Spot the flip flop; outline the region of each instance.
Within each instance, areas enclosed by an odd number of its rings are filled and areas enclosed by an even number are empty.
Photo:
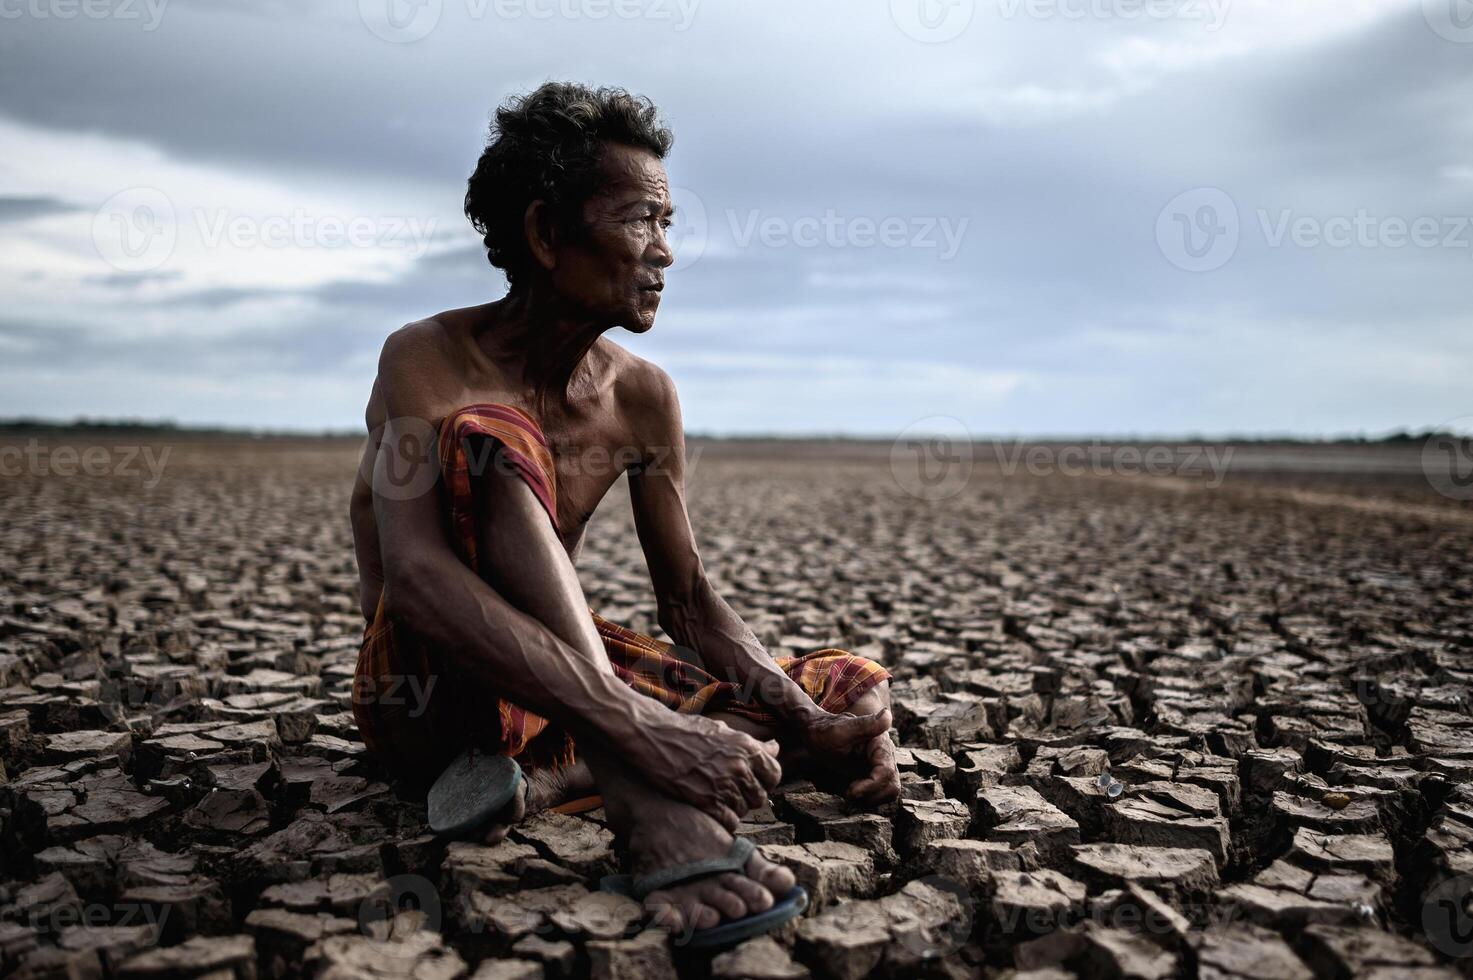
[[[675,865],[642,875],[607,875],[600,881],[600,890],[642,900],[653,892],[689,881],[726,872],[742,873],[755,848],[747,838],[736,837],[725,857],[709,858]],[[796,885],[767,910],[741,919],[728,921],[675,940],[676,944],[696,948],[723,947],[768,932],[777,926],[797,918],[807,908],[808,898],[806,890]]]
[[[433,784],[427,796],[429,827],[435,834],[448,838],[466,839],[485,826],[513,799],[522,779],[522,771],[517,762],[509,757],[467,750],[450,763]]]

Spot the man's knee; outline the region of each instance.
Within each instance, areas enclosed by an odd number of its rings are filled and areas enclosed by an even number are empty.
[[[888,680],[882,679],[857,698],[846,710],[855,714],[862,715],[873,714],[889,707]]]

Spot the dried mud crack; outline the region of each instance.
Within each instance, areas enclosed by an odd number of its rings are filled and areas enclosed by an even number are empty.
[[[684,950],[640,926],[639,908],[596,887],[617,862],[600,813],[535,816],[495,847],[434,840],[421,803],[401,796],[364,751],[351,719],[351,680],[362,627],[346,509],[357,446],[342,441],[178,441],[156,487],[125,478],[0,477],[0,974],[35,977],[655,977],[1072,976],[1302,978],[1473,976],[1473,705],[1473,529],[1465,511],[1410,479],[1233,474],[1217,490],[1188,481],[1009,476],[980,465],[959,495],[927,501],[897,487],[883,451],[738,444],[703,446],[691,474],[691,516],[718,587],[776,654],[844,646],[890,668],[904,799],[878,812],[855,811],[827,786],[791,780],[740,831],[794,870],[813,902],[800,922],[712,957]],[[592,605],[610,619],[652,632],[654,600],[622,489],[596,515],[579,569]]]

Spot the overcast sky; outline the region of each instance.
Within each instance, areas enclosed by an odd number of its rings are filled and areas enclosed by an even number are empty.
[[[169,417],[184,422],[309,429],[358,427],[383,337],[406,321],[499,296],[504,286],[459,210],[494,105],[549,78],[621,85],[656,101],[677,135],[668,167],[679,207],[678,255],[653,332],[612,338],[663,365],[678,382],[689,431],[887,434],[940,415],[981,434],[1349,434],[1435,426],[1473,413],[1473,3],[1462,0],[426,0],[279,2],[245,0],[0,0],[0,415]]]

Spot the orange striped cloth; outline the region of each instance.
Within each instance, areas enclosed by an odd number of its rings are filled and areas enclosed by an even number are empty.
[[[519,758],[525,767],[560,766],[571,763],[576,750],[571,735],[546,719],[498,695],[445,675],[439,654],[407,629],[388,620],[381,599],[373,621],[366,630],[357,663],[352,700],[357,725],[368,749],[394,772],[415,782],[430,779],[461,750],[470,746]],[[528,484],[557,528],[555,472],[549,447],[537,424],[523,412],[505,405],[478,404],[454,412],[440,423],[438,445],[441,489],[452,545],[469,568],[479,572],[476,550],[478,520],[471,479],[494,462],[470,454],[496,452]],[[688,659],[693,653],[636,632],[591,614],[615,674],[635,690],[683,713],[726,711],[760,721],[776,720],[765,708],[743,694],[740,684],[720,680]],[[826,711],[843,712],[870,688],[891,675],[873,661],[836,649],[824,649],[796,658],[775,657],[775,663]]]

